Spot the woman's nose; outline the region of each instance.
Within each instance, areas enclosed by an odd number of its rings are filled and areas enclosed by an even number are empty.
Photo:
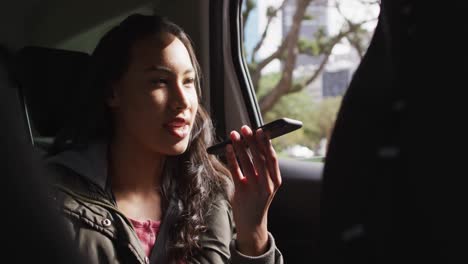
[[[190,107],[190,102],[189,97],[190,95],[186,88],[183,84],[178,82],[172,90],[171,103],[173,109],[176,110],[182,110],[186,109]]]

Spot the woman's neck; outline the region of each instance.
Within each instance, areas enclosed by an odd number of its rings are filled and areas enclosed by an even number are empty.
[[[113,190],[125,193],[137,193],[142,194],[147,193],[149,194],[160,188],[162,180],[162,172],[165,160],[165,155],[157,153],[143,147],[143,146],[128,140],[115,140],[110,144],[109,151],[109,169],[111,180]]]

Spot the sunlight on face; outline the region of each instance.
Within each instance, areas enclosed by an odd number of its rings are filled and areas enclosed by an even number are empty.
[[[190,58],[189,52],[181,41],[173,35],[168,33],[163,33],[159,35],[150,36],[136,42],[131,49],[130,61],[127,71],[114,86],[114,95],[108,102],[114,113],[116,128],[116,139],[121,138],[151,151],[166,155],[177,155],[183,153],[187,148],[198,107],[198,99],[196,89],[196,74]]]

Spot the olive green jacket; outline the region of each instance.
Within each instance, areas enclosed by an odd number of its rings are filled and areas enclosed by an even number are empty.
[[[163,218],[160,230],[150,259],[146,256],[138,238],[131,223],[118,208],[108,185],[107,172],[107,146],[103,144],[94,144],[83,150],[77,151],[66,151],[47,159],[47,166],[55,182],[52,195],[64,217],[66,228],[82,254],[89,259],[89,263],[154,263],[161,264],[168,263],[166,254],[168,246],[169,227],[173,224],[178,211],[178,207],[175,198],[171,200]],[[235,231],[230,204],[224,198],[214,201],[211,212],[207,217],[207,224],[208,230],[201,235],[200,240],[202,252],[188,263],[274,264],[283,264],[282,253],[276,248],[274,238],[269,233],[269,248],[263,255],[254,257],[246,256],[236,250],[235,241]]]

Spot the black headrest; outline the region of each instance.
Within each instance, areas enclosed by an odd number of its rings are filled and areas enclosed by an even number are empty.
[[[90,59],[88,54],[80,52],[38,47],[25,47],[16,54],[14,61],[14,74],[26,103],[31,125],[37,136],[44,137],[54,137],[78,105],[76,103],[76,97],[79,93],[80,85],[83,76],[86,72]]]

